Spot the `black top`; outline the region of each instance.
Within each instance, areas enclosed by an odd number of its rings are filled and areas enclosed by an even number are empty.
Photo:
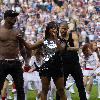
[[[60,54],[58,50],[57,51],[57,46],[55,41],[51,40],[45,40],[44,43],[43,53],[45,58],[48,58],[48,61],[53,60],[56,62],[59,62],[60,60]]]
[[[67,47],[74,47],[74,40],[72,38],[72,33],[70,33],[69,36],[68,40],[62,39],[64,40],[60,40],[65,43],[66,43],[66,45],[64,51],[62,55],[62,60],[66,61],[66,63],[79,63],[79,59],[77,51],[69,51],[68,52]]]

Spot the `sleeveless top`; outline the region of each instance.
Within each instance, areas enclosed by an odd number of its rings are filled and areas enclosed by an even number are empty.
[[[62,40],[65,44],[66,42],[66,45],[64,51],[62,55],[62,60],[66,61],[66,63],[72,63],[72,61],[75,65],[75,63],[79,63],[79,59],[77,51],[69,51],[68,52],[67,47],[74,47],[74,40],[72,38],[72,33],[70,33],[69,36],[68,40]]]
[[[56,41],[50,40],[45,40],[44,43],[43,50],[44,58],[45,62],[49,62],[47,61],[51,62],[49,61],[57,62],[57,63],[61,61],[60,58],[61,58],[60,55],[59,51],[57,51],[57,46]]]

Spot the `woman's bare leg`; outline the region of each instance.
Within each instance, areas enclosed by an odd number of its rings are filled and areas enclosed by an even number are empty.
[[[57,91],[60,97],[60,100],[67,100],[67,99],[64,89],[64,77],[60,77],[55,81],[54,79],[55,83],[56,86],[57,90]]]
[[[49,80],[47,77],[41,77],[42,87],[41,96],[41,100],[47,100],[47,95],[49,88],[50,81]]]

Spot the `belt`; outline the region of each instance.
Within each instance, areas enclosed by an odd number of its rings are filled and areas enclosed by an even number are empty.
[[[16,58],[14,59],[0,59],[0,61],[4,61],[8,62],[17,61],[20,59]]]
[[[2,60],[10,61],[19,60],[15,58],[16,59],[4,59]]]
[[[84,70],[93,70],[93,68],[84,68]]]

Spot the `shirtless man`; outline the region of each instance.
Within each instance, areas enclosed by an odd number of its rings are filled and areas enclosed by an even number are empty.
[[[12,26],[15,24],[18,14],[19,13],[15,13],[17,12],[11,10],[7,10],[4,14],[4,18],[5,22],[4,25],[0,26],[0,93],[1,95],[1,90],[3,86],[6,76],[9,74],[13,77],[14,82],[16,86],[17,92],[17,100],[25,100],[25,98],[23,86],[23,77],[22,64],[18,58],[18,55],[21,50],[21,48],[22,50],[24,46],[25,47],[29,49],[34,49],[37,45],[38,44],[30,46],[25,42],[26,41],[20,39],[19,37],[20,31]],[[6,99],[1,99],[4,100]],[[21,43],[21,47],[20,45]]]

